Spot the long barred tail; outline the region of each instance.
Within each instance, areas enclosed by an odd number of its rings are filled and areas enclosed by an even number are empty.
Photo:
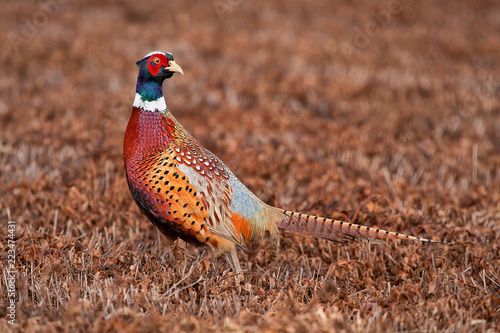
[[[433,243],[443,244],[455,247],[452,243],[441,242],[384,230],[336,220],[305,214],[285,210],[281,210],[284,215],[282,219],[277,224],[278,228],[299,233],[305,233],[314,236],[331,240],[338,243],[347,244],[357,241],[372,243],[384,243],[389,239],[402,239]]]

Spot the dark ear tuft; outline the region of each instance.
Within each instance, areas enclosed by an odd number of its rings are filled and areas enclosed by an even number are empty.
[[[146,60],[150,57],[145,57],[140,60],[136,62],[136,65],[139,66]]]

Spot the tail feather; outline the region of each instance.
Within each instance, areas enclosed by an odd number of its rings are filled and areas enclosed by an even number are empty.
[[[375,228],[360,225],[311,215],[282,210],[284,216],[277,224],[278,228],[299,233],[305,233],[314,236],[331,240],[338,243],[347,244],[357,241],[372,243],[385,243],[389,239],[401,239],[432,243],[436,243],[443,244],[455,247],[454,244],[422,238]]]

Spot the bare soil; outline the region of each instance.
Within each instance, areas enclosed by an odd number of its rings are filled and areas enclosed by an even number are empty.
[[[401,0],[351,1],[259,1],[231,0],[189,1],[95,1],[50,0],[31,2],[3,0],[0,15],[0,205],[1,235],[0,332],[11,330],[8,290],[8,221],[15,225],[16,329],[21,332],[158,332],[279,332],[374,332],[397,331],[499,332],[500,317],[500,4],[496,1],[419,1]],[[172,248],[138,210],[128,190],[123,168],[122,142],[135,91],[136,61],[155,48],[172,52],[187,75],[175,76],[164,84],[167,104],[179,121],[204,145],[220,157],[255,194],[271,205],[454,243],[458,248],[399,241],[384,245],[339,246],[328,241],[289,233],[256,242],[246,251],[238,251],[246,282],[237,284],[226,260],[178,242]]]

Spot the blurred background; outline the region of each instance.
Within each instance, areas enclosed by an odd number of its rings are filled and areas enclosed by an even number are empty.
[[[204,145],[221,158],[250,189],[270,205],[349,220],[355,216],[357,222],[454,242],[490,244],[484,250],[494,255],[493,263],[499,264],[498,236],[500,220],[500,4],[496,1],[422,1],[400,0],[354,1],[262,1],[258,0],[154,1],[143,2],[119,0],[79,1],[65,0],[1,1],[0,28],[0,212],[2,221],[15,220],[20,238],[38,233],[77,238],[85,249],[92,233],[112,230],[118,242],[126,242],[133,252],[139,243],[167,247],[136,207],[128,191],[123,168],[122,141],[134,97],[137,72],[135,62],[154,49],[172,52],[186,75],[173,77],[164,84],[165,99],[171,112]],[[263,248],[239,254],[246,260],[275,268]],[[280,245],[294,247],[305,238],[287,234]],[[40,257],[21,259],[43,266]],[[267,245],[267,252],[277,248]]]
[[[411,1],[345,2],[318,1],[310,4],[283,1],[267,2],[237,0],[219,0],[199,2],[153,1],[146,5],[129,1],[2,1],[2,79],[0,100],[2,179],[1,186],[19,193],[32,188],[35,196],[67,191],[74,185],[80,192],[92,184],[90,177],[108,176],[101,190],[109,191],[115,177],[122,178],[121,145],[135,90],[136,62],[153,49],[172,52],[187,74],[167,81],[165,88],[167,105],[195,137],[221,157],[242,178],[266,199],[287,206],[297,199],[307,206],[309,195],[321,190],[326,203],[353,195],[351,186],[362,178],[369,193],[386,183],[386,175],[398,183],[402,177],[412,185],[450,187],[459,182],[457,197],[470,195],[473,185],[483,185],[490,191],[498,187],[500,178],[498,153],[500,149],[499,86],[500,8],[492,1],[435,3],[425,1],[417,4]],[[16,198],[8,196],[14,201],[3,205],[21,218],[27,213],[16,210]],[[285,177],[294,175],[284,191],[273,190]],[[44,220],[38,211],[30,219],[34,225]],[[348,206],[359,204],[359,198],[343,203]]]

